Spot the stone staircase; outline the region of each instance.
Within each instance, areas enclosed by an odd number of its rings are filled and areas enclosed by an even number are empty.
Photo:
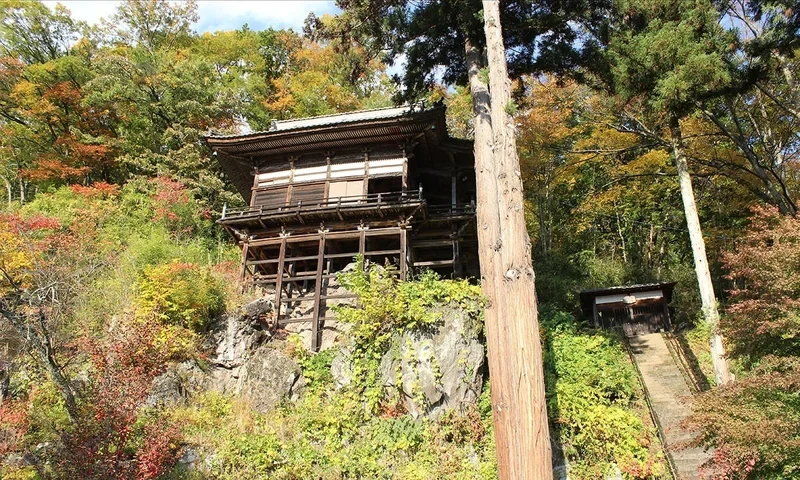
[[[665,449],[672,465],[677,480],[700,480],[699,467],[710,458],[710,453],[698,448],[676,449],[680,443],[689,440],[693,437],[692,432],[687,431],[679,425],[690,414],[690,407],[686,402],[692,394],[681,372],[675,362],[662,335],[658,333],[628,336],[628,340],[632,354],[640,372],[651,403],[652,411],[665,442]]]

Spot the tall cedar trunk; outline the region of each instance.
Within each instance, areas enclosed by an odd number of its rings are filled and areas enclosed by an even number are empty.
[[[718,330],[719,316],[705,249],[705,244],[702,233],[686,157],[683,150],[683,143],[678,117],[673,117],[670,122],[670,128],[671,142],[678,175],[686,220],[688,228],[700,293],[704,320],[711,328],[710,346],[713,365],[717,384],[728,383],[731,379],[722,338]]]
[[[484,66],[481,52],[467,40],[465,47],[469,82],[473,104],[474,116],[474,146],[477,200],[476,210],[482,293],[488,298],[485,317],[487,344],[491,345],[496,336],[497,326],[503,317],[502,312],[502,298],[499,294],[496,282],[496,264],[500,259],[495,245],[502,245],[500,234],[500,215],[498,203],[495,163],[493,156],[493,139],[489,89],[480,72]],[[499,412],[494,408],[493,415],[495,425],[496,449],[501,472],[510,461],[509,457],[510,449],[508,436],[498,426]],[[507,373],[501,370],[503,360],[495,361],[496,349],[490,347],[488,353],[493,399],[501,386],[495,384],[496,380]]]
[[[551,480],[552,476],[551,449],[545,397],[541,341],[539,331],[534,274],[531,257],[531,245],[526,228],[521,177],[513,118],[505,111],[512,102],[497,1],[483,1],[490,88],[491,124],[480,118],[481,126],[477,128],[477,121],[483,111],[477,109],[475,134],[477,175],[482,178],[478,181],[479,208],[478,213],[480,259],[482,264],[482,281],[490,303],[486,318],[486,331],[499,475],[501,480],[524,479]],[[471,85],[480,83],[477,75],[471,74]],[[478,98],[475,107],[486,107]],[[485,151],[490,145],[491,153]],[[485,137],[490,132],[491,140]]]

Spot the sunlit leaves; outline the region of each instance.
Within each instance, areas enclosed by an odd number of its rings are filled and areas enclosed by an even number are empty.
[[[754,208],[755,215],[750,226],[735,249],[726,253],[723,260],[734,286],[730,293],[732,302],[722,324],[726,334],[733,344],[732,354],[739,356],[749,356],[753,362],[764,355],[771,354],[800,356],[800,218],[780,215],[774,208]]]

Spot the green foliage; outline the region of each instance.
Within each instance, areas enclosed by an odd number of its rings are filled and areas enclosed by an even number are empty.
[[[465,309],[478,328],[483,303],[477,287],[465,281],[440,280],[433,273],[425,273],[414,281],[400,282],[394,269],[372,266],[363,272],[360,260],[357,269],[340,275],[341,283],[359,295],[359,305],[339,308],[339,319],[351,323],[353,342],[348,349],[353,368],[351,385],[335,389],[330,365],[337,351],[333,349],[313,354],[304,349],[297,336],[289,336],[283,348],[300,364],[307,382],[303,397],[295,403],[286,403],[264,415],[255,414],[243,401],[209,394],[201,395],[190,406],[176,411],[177,420],[184,425],[187,439],[209,453],[213,467],[209,473],[220,478],[331,479],[403,479],[414,478],[495,479],[496,472],[488,393],[481,395],[481,408],[470,408],[466,413],[451,412],[436,420],[417,420],[404,413],[401,405],[379,386],[379,366],[382,355],[391,349],[390,334],[432,327],[441,319],[436,307],[447,304]]]
[[[60,434],[71,431],[72,427],[62,398],[55,385],[49,381],[44,381],[29,393],[28,397],[29,405],[28,416],[30,423],[29,429],[25,441],[30,445],[56,441]]]
[[[214,475],[221,479],[262,478],[268,478],[275,468],[281,457],[280,454],[281,446],[276,436],[267,434],[243,434],[230,439],[219,453],[220,462],[213,469]]]
[[[185,426],[188,441],[209,454],[211,466],[207,474],[216,478],[249,480],[266,478],[287,479],[316,478],[326,480],[370,478],[378,479],[441,478],[492,480],[496,478],[493,437],[486,427],[492,421],[473,408],[464,415],[453,412],[436,421],[417,421],[406,415],[370,415],[365,411],[361,397],[330,388],[309,390],[297,404],[287,404],[265,415],[259,415],[237,400],[213,394],[200,395],[191,406],[176,411],[176,416]]]
[[[167,324],[181,326],[197,332],[204,331],[212,317],[222,311],[224,304],[221,286],[209,269],[195,264],[174,261],[170,263],[145,268],[137,285],[138,295],[134,303],[137,309],[137,315],[144,316],[154,315]]]
[[[407,282],[400,282],[395,267],[389,266],[383,267],[373,264],[365,269],[363,258],[358,258],[355,269],[339,274],[339,280],[343,286],[359,296],[359,307],[344,306],[337,309],[337,318],[352,325],[356,344],[363,343],[375,344],[379,348],[384,347],[391,332],[420,328],[433,325],[440,319],[442,313],[431,310],[433,306],[452,304],[464,309],[468,315],[478,315],[482,310],[483,304],[481,300],[480,288],[464,280],[442,280],[433,271],[426,271],[417,279]]]
[[[606,333],[584,332],[577,328],[574,319],[564,312],[543,308],[542,323],[547,329],[545,344],[546,389],[548,398],[548,411],[557,428],[558,435],[570,464],[570,477],[580,479],[601,479],[618,467],[628,478],[637,479],[661,478],[665,471],[663,460],[657,452],[657,441],[652,430],[645,425],[641,416],[645,407],[640,400],[642,396],[633,367],[618,339]]]
[[[339,274],[339,280],[344,287],[359,296],[359,306],[342,306],[335,309],[338,320],[350,324],[349,336],[352,340],[351,359],[353,363],[352,376],[355,388],[362,391],[371,410],[376,411],[385,396],[379,381],[381,357],[390,349],[393,335],[400,332],[431,327],[441,319],[441,313],[435,309],[436,305],[453,305],[463,310],[472,320],[476,335],[480,332],[484,302],[478,286],[472,285],[467,280],[442,280],[433,272],[427,271],[413,281],[401,282],[394,267],[373,265],[365,269],[363,258],[357,258],[356,269]]]
[[[732,63],[728,57],[731,52],[730,45],[735,41],[730,32],[726,32],[718,22],[719,12],[708,2],[693,0],[671,1],[628,0],[618,2],[619,20],[610,43],[609,53],[615,88],[628,98],[645,95],[654,108],[680,116],[695,108],[694,101],[717,93],[730,86],[733,75]]]
[[[290,354],[297,360],[303,372],[303,375],[306,380],[306,388],[317,390],[328,387],[333,384],[333,377],[331,371],[331,366],[336,350],[332,349],[325,350],[314,354],[308,351],[302,343],[302,339],[297,335],[291,335],[287,340],[288,349]]]

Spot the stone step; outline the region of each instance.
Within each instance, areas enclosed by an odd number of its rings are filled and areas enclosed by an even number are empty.
[[[711,454],[699,448],[680,449],[676,447],[693,439],[696,434],[683,428],[680,423],[691,413],[690,406],[687,402],[691,395],[688,385],[673,359],[661,334],[655,333],[628,338],[634,359],[640,371],[642,380],[648,392],[653,413],[661,427],[666,443],[664,447],[672,459],[677,471],[678,480],[700,480],[699,467],[710,458]]]

